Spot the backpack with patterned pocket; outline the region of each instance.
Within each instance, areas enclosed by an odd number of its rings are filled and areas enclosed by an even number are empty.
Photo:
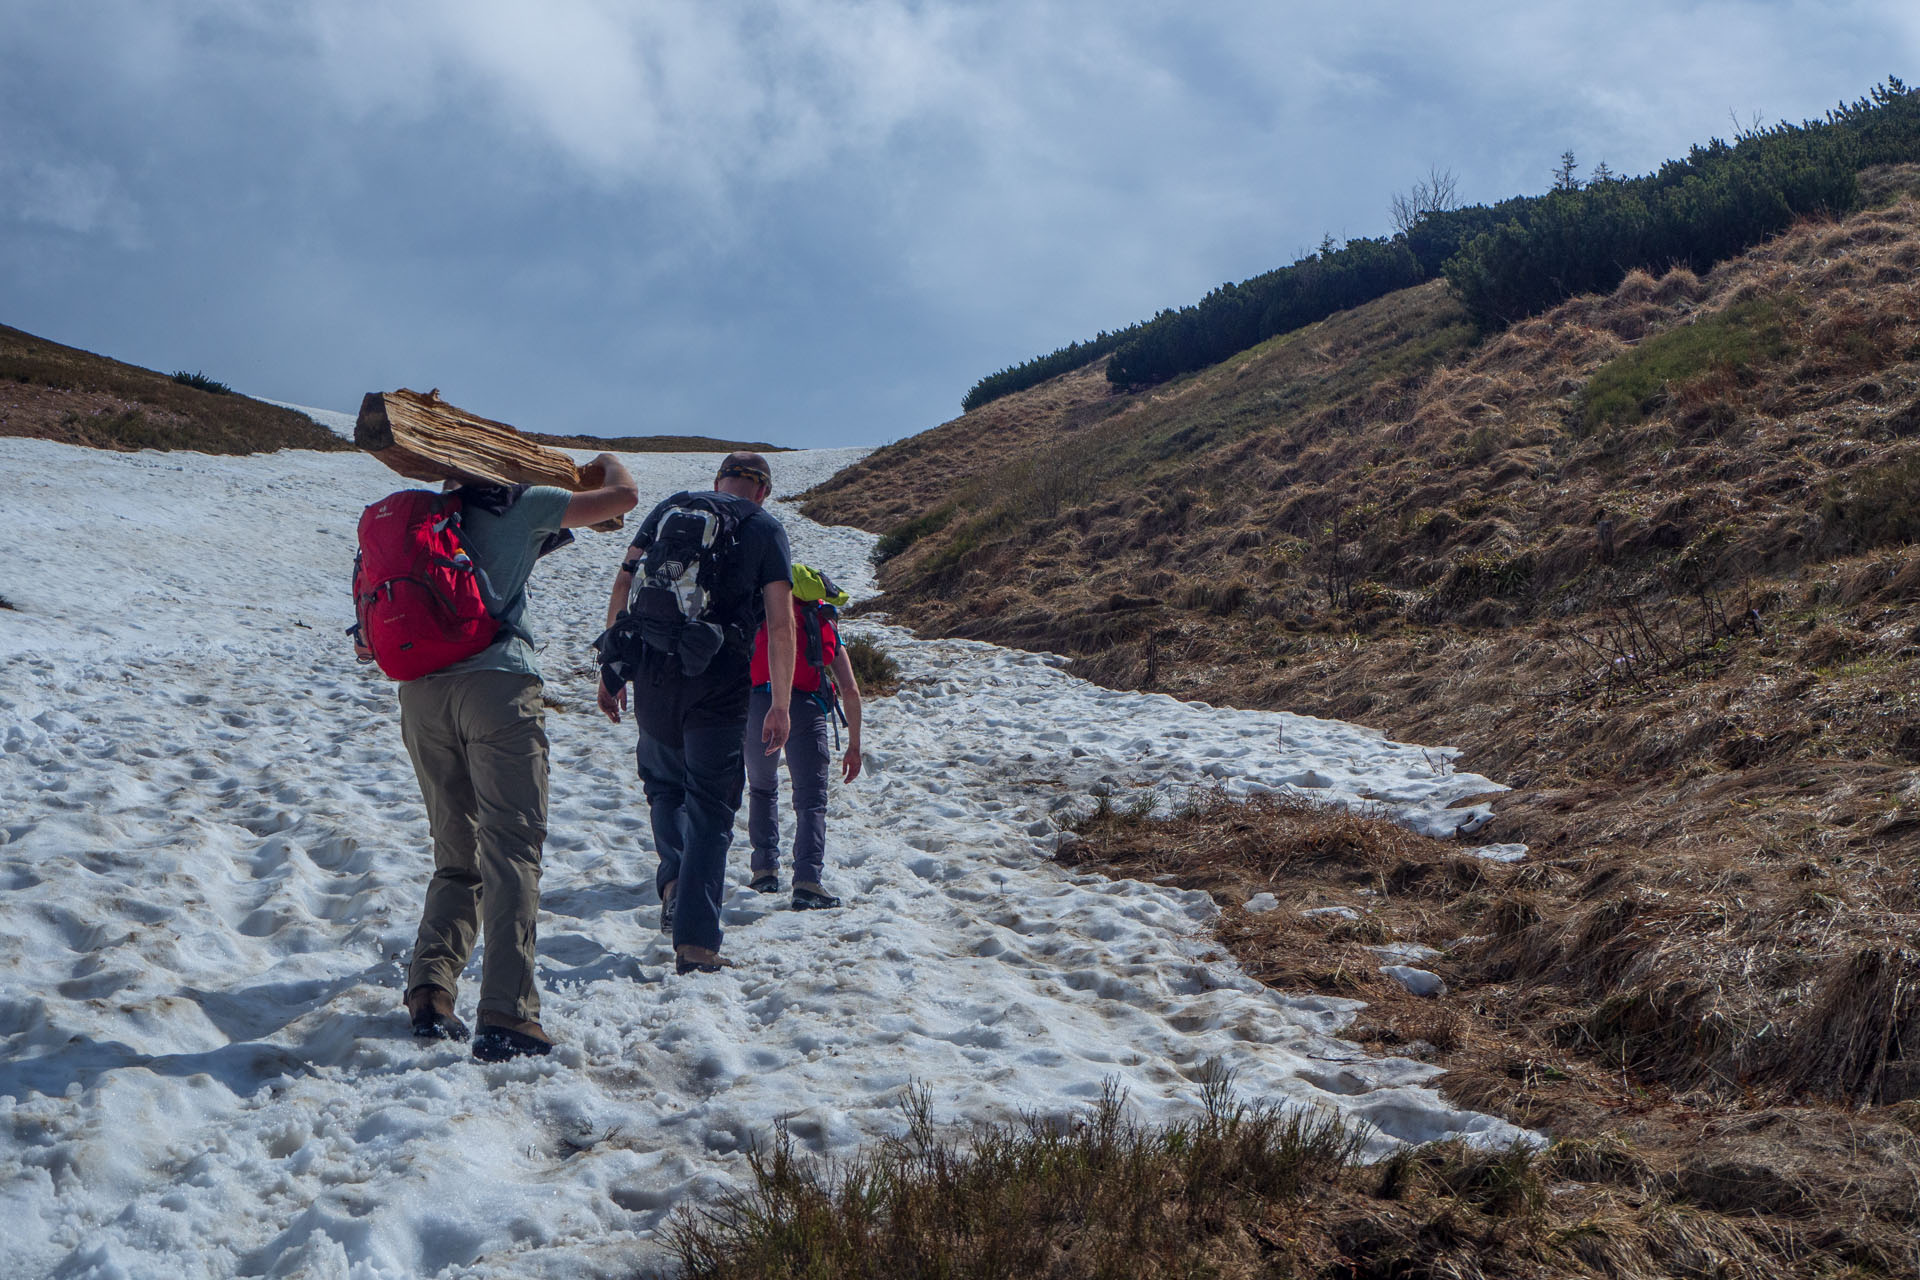
[[[625,616],[631,619],[641,644],[678,658],[682,673],[690,677],[701,675],[724,646],[746,642],[737,625],[722,622],[716,606],[726,571],[737,545],[741,514],[735,506],[711,493],[677,493],[661,512],[632,583]]]

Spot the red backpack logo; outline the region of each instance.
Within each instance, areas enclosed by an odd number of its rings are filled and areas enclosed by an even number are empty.
[[[462,502],[457,495],[405,489],[367,507],[360,518],[353,587],[359,640],[387,676],[404,681],[427,675],[481,652],[495,640],[500,623],[489,613],[482,591],[481,573],[462,546]]]

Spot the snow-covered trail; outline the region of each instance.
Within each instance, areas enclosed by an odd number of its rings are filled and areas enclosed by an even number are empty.
[[[552,699],[553,779],[539,940],[545,1024],[561,1045],[550,1059],[482,1067],[457,1047],[415,1043],[399,1008],[402,968],[430,864],[420,798],[399,738],[393,686],[354,661],[342,639],[354,518],[396,479],[363,455],[109,455],[35,441],[0,440],[0,624],[0,1276],[629,1275],[669,1211],[744,1176],[744,1151],[781,1121],[813,1151],[840,1156],[899,1126],[902,1094],[923,1085],[947,1121],[1077,1112],[1116,1080],[1148,1120],[1186,1114],[1211,1060],[1228,1065],[1245,1095],[1335,1107],[1375,1125],[1379,1147],[1459,1133],[1504,1143],[1517,1131],[1442,1102],[1423,1063],[1370,1057],[1336,1037],[1356,1005],[1267,992],[1209,946],[1205,895],[1066,873],[1045,859],[1058,809],[1099,789],[1128,795],[1210,781],[1241,791],[1292,784],[1378,800],[1417,824],[1447,830],[1472,814],[1445,804],[1495,785],[1354,726],[1106,691],[1066,676],[1046,658],[860,623],[903,665],[903,693],[870,705],[867,775],[833,792],[827,875],[850,905],[838,913],[793,913],[740,887],[727,908],[732,973],[675,979],[651,886],[652,851],[631,757],[632,732],[592,713],[590,651],[623,539],[590,533],[536,571],[534,607]],[[868,594],[867,535],[813,525],[782,509],[798,556]],[[633,458],[647,501],[712,476],[711,454]],[[781,491],[793,493],[859,456],[833,450],[774,459]]]

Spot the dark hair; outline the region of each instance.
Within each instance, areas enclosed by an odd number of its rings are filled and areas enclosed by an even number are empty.
[[[718,471],[718,478],[737,477],[750,479],[770,490],[772,486],[770,466],[761,454],[747,451],[737,451],[728,455],[721,464]]]

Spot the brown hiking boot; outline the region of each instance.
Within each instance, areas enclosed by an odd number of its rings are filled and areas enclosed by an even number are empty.
[[[404,1002],[415,1036],[424,1039],[447,1039],[465,1041],[469,1035],[469,1029],[454,1013],[454,994],[430,983],[414,987],[406,993]]]
[[[522,1056],[544,1056],[552,1052],[553,1042],[537,1021],[516,1020],[499,1014],[481,1013],[480,1028],[473,1041],[472,1053],[477,1060],[488,1062],[500,1062]]]
[[[684,944],[676,947],[676,973],[681,976],[693,972],[712,973],[727,968],[739,967],[735,962],[722,956],[715,950],[692,944]]]

